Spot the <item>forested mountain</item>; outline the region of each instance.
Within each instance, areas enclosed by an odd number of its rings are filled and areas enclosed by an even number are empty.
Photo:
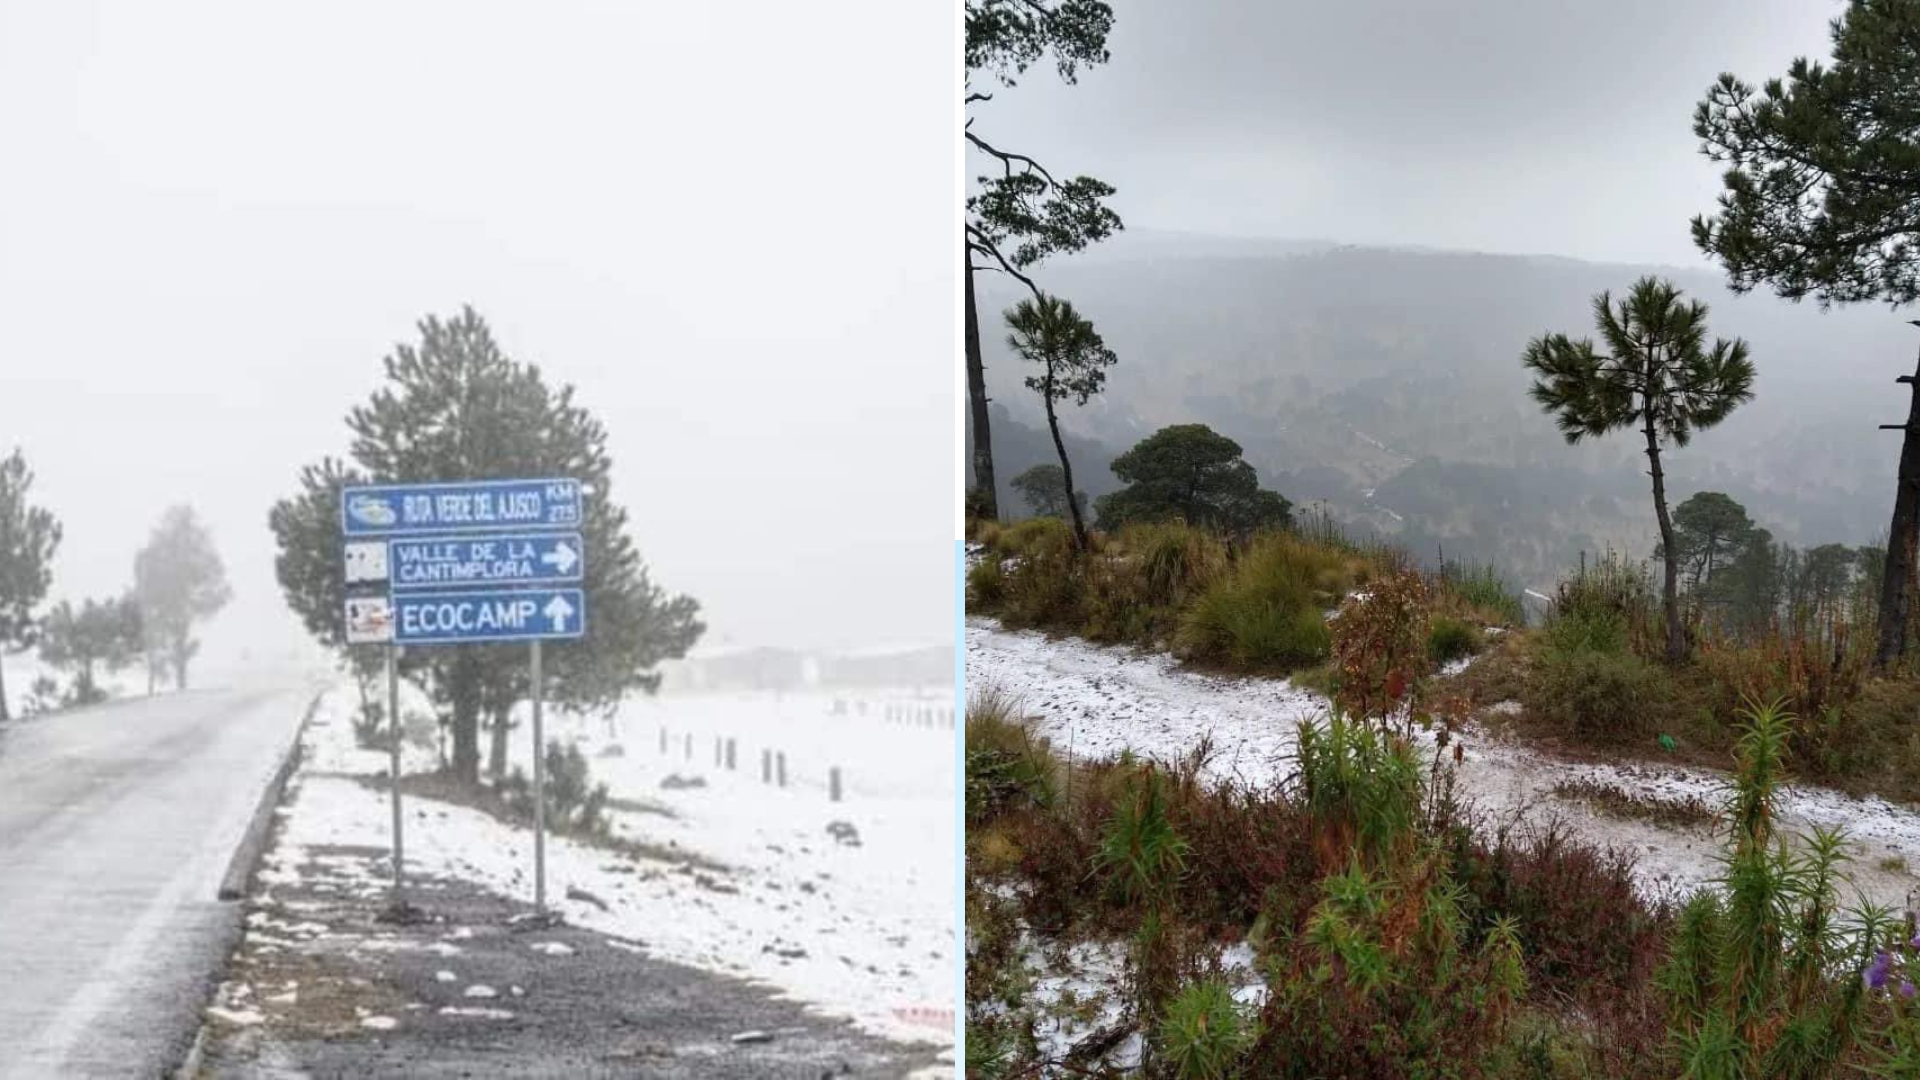
[[[1612,548],[1645,558],[1656,539],[1639,443],[1624,435],[1568,447],[1531,399],[1519,358],[1529,339],[1545,332],[1591,333],[1591,296],[1655,272],[1711,305],[1713,333],[1746,338],[1759,371],[1754,402],[1665,459],[1676,500],[1703,488],[1730,493],[1780,539],[1797,544],[1867,542],[1885,530],[1899,441],[1875,426],[1904,418],[1905,390],[1893,378],[1912,371],[1920,333],[1884,306],[1828,311],[1762,294],[1735,297],[1707,270],[1596,264],[1558,258],[1128,234],[1095,256],[1056,260],[1037,279],[1091,317],[1120,358],[1099,398],[1062,416],[1076,440],[1076,479],[1094,496],[1113,481],[1105,462],[1160,426],[1197,420],[1239,441],[1264,482],[1310,510],[1318,502],[1342,521],[1394,537],[1428,557],[1443,543],[1448,557],[1494,559],[1520,584],[1539,586],[1587,552]],[[1024,294],[988,273],[979,283],[988,390],[1028,431],[1005,422],[993,432],[1003,480],[1037,460],[1053,460],[1035,395],[1021,385],[1020,361],[1006,350],[998,313]]]

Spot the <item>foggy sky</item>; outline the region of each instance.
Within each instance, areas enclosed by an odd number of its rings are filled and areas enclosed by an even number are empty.
[[[953,73],[954,18],[940,6],[877,0],[837,5],[352,3],[0,3],[0,454],[21,444],[39,475],[35,495],[66,523],[52,598],[110,594],[130,584],[133,554],[168,503],[196,504],[228,563],[237,600],[208,632],[208,664],[292,648],[305,640],[274,584],[268,506],[293,490],[299,466],[348,447],[343,414],[379,386],[381,358],[425,316],[475,304],[508,354],[571,384],[610,432],[614,488],[657,583],[700,599],[711,628],[705,642],[827,647],[951,640],[954,380]]]
[[[1312,3],[1117,1],[1110,64],[1083,73],[1078,87],[1063,86],[1050,67],[1033,69],[1014,90],[997,90],[995,100],[976,107],[975,131],[1002,149],[1032,154],[1057,175],[1091,174],[1119,188],[1114,204],[1130,227],[1568,256],[1603,261],[1702,266],[1686,222],[1714,204],[1720,168],[1700,155],[1691,128],[1692,108],[1720,72],[1730,70],[1752,84],[1782,73],[1795,55],[1829,56],[1828,22],[1844,8],[1837,0],[1628,0],[1600,5],[1531,0],[1437,3],[1379,0]],[[968,156],[969,177],[990,164],[978,153]]]

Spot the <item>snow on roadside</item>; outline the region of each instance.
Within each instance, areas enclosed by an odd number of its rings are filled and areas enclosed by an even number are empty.
[[[622,835],[660,848],[661,859],[635,859],[565,838],[549,835],[547,853],[549,903],[573,924],[636,941],[656,957],[763,983],[829,1014],[850,1017],[865,1031],[902,1041],[951,1043],[954,976],[952,912],[951,749],[945,796],[852,799],[836,806],[811,789],[751,792],[716,782],[690,791],[662,791],[651,771],[623,769],[620,757],[591,757],[596,779],[608,780],[615,796],[663,804],[667,812],[616,812]],[[312,848],[327,845],[388,846],[389,799],[352,777],[385,773],[387,755],[356,747],[351,722],[353,689],[344,685],[326,693],[304,738],[307,752],[281,839],[263,871],[263,882],[297,873]],[[407,802],[405,848],[409,870],[465,879],[503,894],[531,898],[532,834],[464,806],[413,798]],[[590,730],[603,722],[558,715],[548,726],[549,738],[582,737],[591,758]],[[904,874],[890,859],[907,848],[938,850],[945,877],[915,865]],[[845,818],[856,825],[864,844],[846,845],[826,833],[826,821]],[[932,815],[911,813],[914,804],[939,801],[937,844],[927,840]],[[372,896],[385,889],[385,878],[362,874],[354,889]],[[434,755],[415,749],[408,754],[408,771],[433,766]],[[946,1010],[949,1022],[937,1027],[921,1019],[929,1005]],[[524,727],[514,732],[515,759],[524,759],[530,742]],[[679,851],[727,864],[724,871],[678,857]],[[936,894],[945,908],[936,918],[926,902]],[[656,782],[646,786],[627,777],[628,770]],[[706,812],[701,804],[723,804],[725,812]]]
[[[1325,715],[1327,699],[1282,680],[1221,678],[1183,670],[1171,656],[1005,629],[992,619],[970,617],[965,628],[967,677],[970,695],[992,687],[1013,699],[1060,751],[1085,760],[1111,757],[1126,749],[1162,760],[1181,759],[1205,736],[1214,742],[1209,775],[1265,785],[1291,772],[1297,722]],[[1638,880],[1649,895],[1704,886],[1718,874],[1717,844],[1705,830],[1667,827],[1600,814],[1581,800],[1555,796],[1554,785],[1583,779],[1651,799],[1698,799],[1713,807],[1723,799],[1723,777],[1705,770],[1656,765],[1566,762],[1468,730],[1458,777],[1461,792],[1482,809],[1537,822],[1557,816],[1591,839],[1635,853]],[[1908,905],[1917,881],[1908,866],[1920,868],[1920,812],[1876,798],[1859,799],[1824,788],[1793,787],[1780,795],[1781,816],[1786,829],[1805,832],[1817,825],[1844,828],[1858,855],[1849,869],[1863,896],[1883,904]]]

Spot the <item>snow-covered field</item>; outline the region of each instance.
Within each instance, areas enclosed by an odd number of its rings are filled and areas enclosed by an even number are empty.
[[[44,676],[54,678],[63,690],[73,682],[70,674],[51,667],[29,652],[0,656],[0,678],[4,679],[4,689],[9,715],[16,718],[24,715],[35,681]],[[95,682],[114,699],[144,695],[146,691],[145,667],[137,665],[118,672],[97,671]]]
[[[1077,758],[1100,759],[1127,749],[1166,761],[1184,757],[1204,736],[1212,739],[1211,775],[1263,785],[1291,771],[1296,722],[1325,714],[1326,699],[1281,680],[1217,678],[1182,670],[1171,656],[1002,629],[994,619],[968,618],[965,634],[968,693],[997,689],[1018,703],[1059,750]],[[1553,795],[1555,784],[1586,779],[1651,799],[1699,799],[1714,807],[1723,799],[1723,776],[1703,770],[1651,765],[1566,762],[1469,729],[1458,774],[1460,792],[1486,812],[1537,821],[1555,816],[1588,837],[1635,853],[1640,883],[1649,894],[1697,888],[1711,881],[1717,872],[1715,839],[1704,830],[1666,827],[1601,814],[1582,801]],[[1786,830],[1805,832],[1816,826],[1841,827],[1854,842],[1856,858],[1849,868],[1861,893],[1877,902],[1908,906],[1918,880],[1907,867],[1920,868],[1920,811],[1876,798],[1859,799],[1828,789],[1798,786],[1782,793],[1780,805]]]
[[[764,982],[827,1013],[852,1017],[864,1030],[899,1039],[951,1044],[955,1001],[952,730],[888,722],[880,696],[869,696],[864,716],[851,696],[838,714],[833,694],[764,695],[705,694],[632,701],[613,720],[548,714],[547,738],[577,741],[614,797],[630,807],[613,811],[619,835],[672,851],[657,860],[634,861],[576,841],[548,837],[548,899],[570,922],[637,941],[657,957]],[[389,826],[387,797],[348,777],[385,771],[386,754],[357,748],[351,726],[354,690],[344,685],[325,695],[306,737],[309,756],[270,873],[294,873],[311,845],[386,845]],[[530,898],[532,866],[531,834],[464,807],[413,800],[404,847],[409,866]],[[788,787],[761,783],[760,750],[765,746],[787,753]],[[524,724],[513,732],[512,760],[525,770],[531,763],[531,732]],[[736,740],[736,769],[714,764],[715,735]],[[830,802],[825,777],[834,764],[845,770],[844,800]],[[407,755],[408,772],[434,767],[437,755],[415,747]],[[951,706],[951,697],[913,701],[915,710]],[[707,869],[677,852],[724,864],[725,870]],[[661,728],[669,733],[669,753],[660,752]],[[570,897],[578,889],[608,906]]]

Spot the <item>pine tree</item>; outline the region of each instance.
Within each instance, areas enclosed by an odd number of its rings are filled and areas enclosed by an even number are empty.
[[[1120,230],[1122,221],[1104,202],[1114,194],[1113,187],[1085,175],[1059,182],[1034,158],[997,147],[974,131],[969,115],[963,135],[969,147],[993,160],[1000,174],[978,176],[978,192],[966,198],[963,237],[965,292],[965,350],[974,453],[972,464],[980,511],[988,519],[999,516],[974,281],[975,270],[1002,271],[1024,284],[1038,300],[1042,293],[1025,271],[1049,255],[1075,252]],[[1080,68],[1107,62],[1106,40],[1114,21],[1111,6],[1102,0],[966,0],[965,14],[966,107],[993,100],[994,94],[972,89],[976,72],[1005,88],[1012,88],[1031,65],[1051,56],[1058,76],[1069,85],[1076,83]]]
[[[1730,497],[1721,492],[1698,492],[1675,508],[1672,515],[1678,555],[1688,574],[1690,591],[1698,592],[1710,586],[1715,570],[1726,566],[1741,549],[1754,527],[1744,507]],[[1665,558],[1658,551],[1656,557]]]
[[[1071,514],[1067,503],[1065,474],[1060,466],[1042,463],[1028,469],[1013,478],[1010,485],[1026,502],[1031,513],[1039,517],[1055,517],[1065,519]],[[1083,490],[1074,493],[1074,501],[1080,514],[1084,516],[1087,511],[1087,495]]]
[[[1663,601],[1669,662],[1679,662],[1687,653],[1678,602],[1678,547],[1667,503],[1661,459],[1662,443],[1685,447],[1694,431],[1714,426],[1750,397],[1754,370],[1744,341],[1717,339],[1710,348],[1705,343],[1707,306],[1699,301],[1682,303],[1677,287],[1649,276],[1636,282],[1616,307],[1609,293],[1598,294],[1593,303],[1596,325],[1609,352],[1599,353],[1590,339],[1573,340],[1562,334],[1549,334],[1529,342],[1522,364],[1536,376],[1529,393],[1555,420],[1569,444],[1637,425],[1645,439],[1664,568]]]
[[[1696,108],[1694,126],[1707,158],[1726,165],[1717,212],[1693,219],[1695,245],[1723,265],[1735,292],[1770,285],[1779,295],[1797,300],[1811,296],[1822,304],[1882,301],[1898,307],[1920,299],[1920,111],[1920,46],[1920,0],[1854,0],[1830,26],[1833,55],[1827,66],[1801,57],[1760,89],[1724,73]],[[1897,380],[1911,385],[1907,422],[1885,426],[1903,431],[1896,493],[1882,571],[1875,662],[1880,667],[1905,654],[1920,529],[1920,360],[1913,375]]]
[[[1260,489],[1256,469],[1244,460],[1242,448],[1237,442],[1202,424],[1182,424],[1159,429],[1111,462],[1112,471],[1129,486],[1095,501],[1102,527],[1113,528],[1128,522],[1178,519],[1192,525],[1243,535],[1256,529],[1283,526],[1291,521],[1291,503],[1276,492]]]
[[[44,599],[51,582],[51,565],[62,536],[61,526],[50,512],[27,502],[35,478],[19,448],[0,463],[0,722],[10,719],[3,672],[5,651],[28,648],[36,643],[38,622],[34,610]]]
[[[167,510],[144,548],[136,555],[134,597],[139,606],[145,638],[150,693],[160,669],[170,670],[176,689],[185,689],[188,683],[188,665],[200,648],[192,628],[223,608],[233,597],[223,565],[208,533],[190,506],[178,505]]]
[[[45,618],[39,652],[42,660],[57,668],[72,672],[74,681],[64,701],[69,705],[87,705],[106,699],[107,694],[98,686],[97,670],[118,671],[132,662],[142,649],[141,609],[132,596],[101,600],[87,599],[78,610],[65,600],[54,607]]]
[[[1006,314],[1009,347],[1023,358],[1041,365],[1041,373],[1025,378],[1025,385],[1041,395],[1050,433],[1060,460],[1063,492],[1073,490],[1072,469],[1059,428],[1055,403],[1070,400],[1081,407],[1102,389],[1106,369],[1118,360],[1089,320],[1081,316],[1067,300],[1041,294],[1036,300],[1023,300]],[[1078,551],[1088,550],[1087,532],[1081,508],[1077,500],[1066,500]]]
[[[575,401],[572,386],[550,389],[537,366],[513,361],[501,351],[486,324],[470,307],[454,319],[423,319],[419,345],[401,344],[384,362],[387,383],[348,415],[353,465],[327,458],[301,472],[298,491],[275,506],[269,520],[279,548],[275,569],[289,604],[322,642],[344,648],[344,580],[337,494],[344,484],[562,476],[579,479],[586,493],[581,530],[585,550],[585,589],[591,622],[585,638],[548,644],[545,651],[546,694],[556,705],[609,712],[627,693],[657,689],[659,662],[682,656],[704,630],[695,600],[669,595],[652,582],[628,532],[626,511],[615,500],[603,426]],[[455,776],[468,783],[478,783],[480,719],[493,722],[495,774],[503,768],[507,717],[513,704],[530,696],[527,649],[513,644],[407,649],[400,669],[449,715]]]

